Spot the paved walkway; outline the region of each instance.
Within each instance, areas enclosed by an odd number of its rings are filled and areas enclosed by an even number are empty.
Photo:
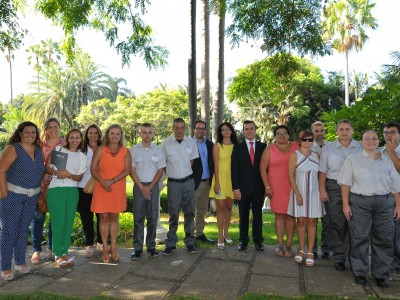
[[[282,296],[297,297],[306,294],[343,296],[352,299],[367,299],[369,295],[381,298],[400,298],[400,278],[391,274],[390,287],[386,289],[378,288],[374,280],[369,279],[366,288],[353,283],[353,277],[350,271],[341,272],[334,270],[332,259],[328,260],[317,259],[314,267],[299,266],[290,258],[281,258],[274,255],[274,246],[266,246],[264,253],[257,253],[252,246],[242,253],[238,252],[235,246],[229,246],[222,250],[214,249],[200,250],[195,254],[190,254],[183,249],[179,249],[170,255],[151,258],[145,252],[136,262],[130,259],[131,249],[119,249],[121,260],[118,264],[104,264],[100,259],[101,252],[95,252],[95,256],[90,259],[84,258],[84,248],[73,248],[70,253],[76,257],[76,265],[72,268],[61,269],[54,266],[54,262],[43,260],[40,265],[33,266],[31,274],[17,274],[17,279],[7,283],[0,279],[0,295],[17,293],[30,293],[38,291],[67,296],[86,298],[97,295],[105,295],[121,299],[167,299],[171,296],[191,296],[203,299],[235,299],[246,293],[277,294]]]

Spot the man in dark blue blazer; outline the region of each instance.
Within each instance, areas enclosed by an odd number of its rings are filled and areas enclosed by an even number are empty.
[[[239,204],[239,214],[240,220],[239,224],[240,234],[238,250],[243,251],[247,248],[249,240],[248,232],[249,222],[249,211],[251,206],[253,216],[252,235],[254,244],[257,251],[264,251],[262,232],[262,208],[264,200],[264,195],[265,189],[261,177],[259,167],[262,154],[267,144],[255,140],[256,132],[256,124],[252,121],[244,121],[243,128],[245,139],[246,140],[234,146],[232,154],[231,167],[232,186],[234,191],[234,195]]]
[[[209,195],[211,186],[213,171],[212,155],[213,143],[205,138],[206,124],[202,119],[195,122],[194,135],[194,139],[195,139],[199,154],[198,158],[194,160],[192,167],[195,184],[195,233],[196,239],[205,242],[215,242],[211,239],[207,238],[203,231],[205,226],[205,216],[208,208],[209,200]]]

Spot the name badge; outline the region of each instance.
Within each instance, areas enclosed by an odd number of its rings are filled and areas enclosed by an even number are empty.
[[[193,146],[188,145],[190,146],[185,147],[187,148],[185,149],[188,154],[191,154],[193,150],[192,147]]]
[[[158,162],[159,160],[159,158],[157,154],[153,154],[151,158],[152,161],[154,162]]]

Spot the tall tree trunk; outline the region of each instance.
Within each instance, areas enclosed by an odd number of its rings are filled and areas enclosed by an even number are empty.
[[[219,43],[218,66],[218,84],[217,89],[216,96],[213,103],[213,140],[216,141],[218,133],[217,131],[218,125],[222,123],[224,114],[224,71],[224,49],[225,27],[225,8],[226,0],[220,0],[219,3],[218,16],[219,14],[219,24],[218,37]]]
[[[191,41],[190,57],[188,61],[188,83],[189,115],[189,135],[193,135],[194,124],[196,120],[197,116],[197,95],[196,72],[196,0],[190,0],[190,6],[191,12],[190,10],[191,22],[191,36],[190,43]]]
[[[10,94],[11,98],[10,99],[10,103],[13,99],[13,80],[12,76],[13,78],[12,71],[12,63],[11,50],[9,46],[8,48],[8,53],[9,65],[10,81]]]
[[[345,104],[348,108],[349,104],[349,79],[348,62],[348,50],[346,50],[345,53],[345,61],[346,65],[345,72]]]
[[[202,38],[204,49],[204,54],[202,63],[201,68],[201,118],[205,121],[206,125],[206,138],[210,139],[210,76],[209,72],[210,56],[210,39],[209,16],[209,0],[202,0],[203,6],[203,23]]]

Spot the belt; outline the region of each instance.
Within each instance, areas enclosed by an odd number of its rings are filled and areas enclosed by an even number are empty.
[[[209,181],[209,178],[205,179],[201,179],[201,182]]]
[[[193,174],[192,174],[188,176],[180,179],[168,178],[168,182],[172,182],[183,183],[193,178]]]
[[[31,197],[39,193],[40,191],[40,186],[36,188],[31,188],[29,189],[18,186],[11,183],[7,182],[7,189],[12,192],[19,194],[22,194],[27,195],[30,197]]]

